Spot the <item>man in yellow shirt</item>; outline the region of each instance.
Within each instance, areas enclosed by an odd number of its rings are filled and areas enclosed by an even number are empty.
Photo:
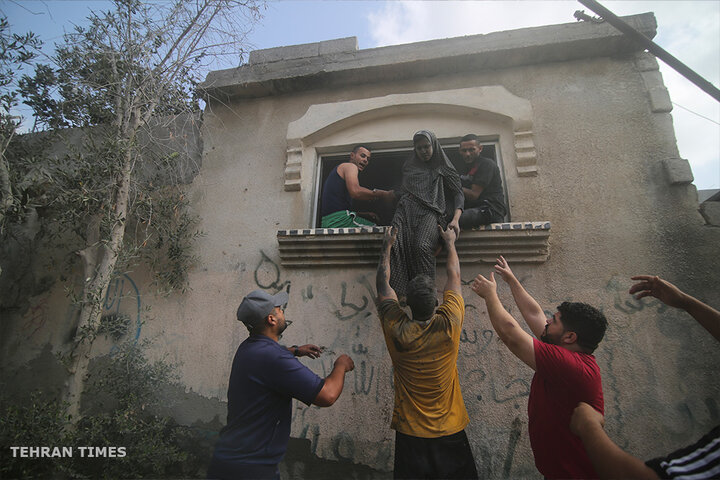
[[[407,303],[413,313],[411,318],[400,306],[396,293],[390,286],[390,252],[397,235],[395,227],[386,230],[376,281],[378,311],[388,350],[392,360],[394,372],[394,408],[391,426],[396,431],[394,479],[426,478],[459,479],[477,478],[476,466],[464,428],[468,425],[469,419],[461,393],[457,367],[460,336],[464,318],[464,303],[461,293],[460,266],[455,246],[456,234],[453,229],[443,230],[438,225],[447,250],[447,281],[444,289],[443,302],[438,308],[435,285],[426,275],[419,275],[410,281],[407,292]]]

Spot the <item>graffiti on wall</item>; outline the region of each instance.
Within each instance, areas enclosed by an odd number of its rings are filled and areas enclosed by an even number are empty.
[[[127,316],[129,320],[129,332],[132,336],[133,341],[137,341],[141,335],[142,323],[142,300],[140,292],[135,282],[128,273],[116,273],[112,278],[102,302],[102,317],[114,317]],[[21,335],[28,341],[40,333],[47,324],[52,307],[48,305],[49,299],[44,297],[40,302],[30,307],[24,317],[20,327]],[[73,311],[72,316],[77,312]]]
[[[291,281],[289,280],[282,281],[280,268],[265,252],[261,250],[261,258],[254,271],[254,278],[256,285],[260,288],[268,290],[272,290],[274,294],[282,290],[284,290],[289,293],[290,291]]]
[[[134,330],[133,341],[137,342],[141,335],[142,323],[142,301],[139,289],[133,279],[126,273],[122,273],[114,276],[109,285],[103,303],[103,316],[110,315],[130,314],[130,318],[134,320]]]

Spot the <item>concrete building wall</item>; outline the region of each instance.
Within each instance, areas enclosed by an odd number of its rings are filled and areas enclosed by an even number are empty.
[[[116,307],[141,317],[144,306],[152,306],[149,320],[133,334],[156,340],[157,353],[179,363],[185,389],[173,410],[180,420],[212,431],[224,423],[227,382],[235,349],[248,333],[234,318],[241,297],[255,288],[290,291],[287,318],[294,322],[281,341],[287,345],[313,343],[327,348],[321,359],[301,361],[322,377],[330,372],[334,358],[345,352],[354,358],[356,369],[346,376],[345,392],[328,410],[294,404],[292,438],[308,439],[310,446],[300,461],[284,466],[283,475],[302,477],[305,463],[319,459],[367,466],[362,475],[384,477],[392,468],[394,434],[389,427],[393,404],[392,369],[373,302],[375,271],[369,266],[282,268],[277,237],[278,230],[311,228],[319,154],[344,151],[360,141],[377,148],[410,147],[413,132],[427,128],[449,143],[470,132],[498,141],[513,221],[550,221],[549,258],[542,263],[518,263],[512,267],[524,286],[550,313],[563,300],[584,301],[603,309],[611,325],[595,355],[603,373],[607,431],[622,446],[641,458],[651,458],[697,439],[720,420],[719,350],[711,337],[688,316],[651,300],[636,301],[627,294],[632,274],[657,273],[717,307],[720,264],[717,253],[720,230],[706,225],[698,211],[697,194],[677,153],[668,99],[654,59],[627,46],[599,48],[617,40],[615,34],[593,23],[506,32],[502,39],[448,39],[416,50],[411,76],[374,60],[396,56],[399,63],[412,46],[340,53],[330,48],[283,61],[273,52],[268,61],[210,75],[205,87],[219,99],[209,101],[204,120],[202,167],[187,191],[206,235],[198,243],[199,262],[190,275],[191,291],[166,298],[153,295],[149,279],[137,271],[118,277]],[[463,394],[471,421],[467,429],[480,474],[490,478],[537,477],[527,435],[527,400],[532,371],[509,353],[492,330],[483,301],[464,285],[466,313],[458,363]],[[32,300],[32,308],[13,321],[12,339],[2,349],[18,366],[38,356],[46,345],[62,343],[60,314],[68,305],[58,288]],[[452,43],[455,53],[437,59],[452,64],[452,58],[472,58],[473,66],[434,70],[432,54]],[[462,262],[462,281],[491,272],[491,264]],[[519,315],[505,284],[498,291],[511,314]],[[506,45],[517,51],[512,62],[498,54]],[[559,50],[556,44],[570,28],[574,36]],[[438,287],[444,283],[443,264],[438,264]],[[647,14],[636,21],[642,25],[655,21]]]

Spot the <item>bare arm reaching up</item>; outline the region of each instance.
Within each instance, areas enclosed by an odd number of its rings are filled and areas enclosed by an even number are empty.
[[[380,261],[379,262],[376,277],[377,301],[381,302],[388,299],[397,300],[396,292],[392,289],[389,283],[390,275],[390,253],[397,236],[397,229],[394,227],[386,228],[385,232]]]
[[[497,285],[492,272],[489,279],[479,274],[474,280],[471,287],[473,291],[485,300],[491,322],[494,329],[503,343],[509,348],[512,353],[534,370],[536,369],[536,364],[533,339],[528,333],[523,330],[513,316],[508,313],[502,305],[497,295]]]
[[[542,308],[532,296],[527,292],[513,273],[508,263],[501,255],[494,267],[496,273],[500,275],[506,283],[510,286],[513,297],[523,317],[536,338],[540,338],[544,331],[547,320],[546,316]]]
[[[447,273],[447,281],[443,291],[451,290],[461,295],[461,276],[459,259],[455,245],[455,241],[457,237],[457,232],[449,226],[445,231],[439,224],[438,229],[447,249],[447,261],[446,265]]]
[[[716,340],[720,341],[720,312],[684,292],[671,283],[664,280],[657,276],[640,275],[631,277],[632,280],[640,281],[630,288],[629,293],[632,294],[638,293],[634,297],[638,299],[648,296],[653,296],[669,306],[684,310],[690,315],[713,336]]]

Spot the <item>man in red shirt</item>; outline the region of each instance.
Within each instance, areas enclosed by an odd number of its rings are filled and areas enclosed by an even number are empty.
[[[605,334],[607,321],[602,313],[590,305],[573,302],[563,302],[551,318],[546,318],[543,310],[522,286],[512,272],[505,259],[501,256],[488,279],[479,274],[473,281],[472,290],[485,300],[491,322],[500,339],[507,345],[511,352],[535,371],[528,401],[529,434],[536,465],[541,474],[550,479],[593,478],[598,477],[580,439],[569,430],[569,422],[577,402],[582,400],[604,415],[604,406],[600,370],[592,354]],[[496,292],[495,271],[509,286],[520,312],[537,339],[526,333],[501,304]]]

